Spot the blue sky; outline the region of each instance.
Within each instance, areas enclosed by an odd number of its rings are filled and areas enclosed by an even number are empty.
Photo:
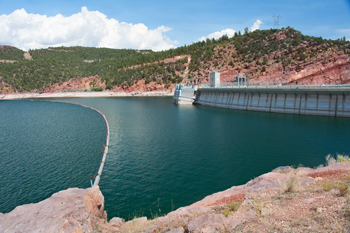
[[[295,0],[291,1],[287,0],[275,1],[270,0],[258,1],[225,1],[221,0],[213,1],[204,0],[198,1],[115,1],[107,0],[93,1],[89,0],[85,1],[50,1],[36,0],[32,1],[16,0],[7,1],[0,0],[0,34],[6,34],[5,39],[0,38],[0,44],[11,43],[16,46],[26,49],[36,47],[43,47],[51,45],[74,45],[74,43],[87,46],[145,48],[150,48],[158,50],[190,44],[212,33],[228,29],[242,32],[245,27],[251,28],[256,21],[261,20],[260,29],[268,29],[274,26],[273,14],[278,14],[282,16],[280,20],[280,27],[290,26],[300,31],[304,34],[314,36],[321,36],[328,39],[336,39],[344,36],[350,40],[350,0],[317,0]],[[81,24],[81,34],[77,33],[77,26],[70,32],[66,32],[65,28],[70,28],[70,20],[79,21],[79,18],[67,18],[75,14],[81,13],[84,6],[90,14],[97,11],[107,17],[95,25],[97,18],[102,16],[97,16],[96,20],[90,20],[92,16],[88,15],[84,18],[87,22]],[[112,41],[114,32],[118,31],[122,22],[130,24],[113,37],[119,37],[119,42]],[[28,24],[35,35],[27,38],[23,32]],[[32,14],[50,17],[61,15],[50,20],[36,17]],[[23,8],[26,13],[21,12],[20,16],[11,15],[17,10]],[[54,28],[59,25],[57,30],[52,32],[44,28],[49,28]],[[45,22],[46,27],[39,29],[40,22]],[[84,37],[94,37],[92,41],[88,39],[80,40]],[[98,37],[108,30],[108,35]],[[48,39],[43,39],[39,42],[35,41],[39,37]],[[59,21],[66,17],[65,24]],[[101,28],[99,31],[94,32],[94,28]],[[107,25],[105,29],[101,30],[104,27],[102,21]],[[91,34],[82,34],[87,31],[91,31]],[[128,43],[122,39],[133,41]],[[110,26],[112,20],[114,26]],[[139,24],[140,27],[133,27]]]

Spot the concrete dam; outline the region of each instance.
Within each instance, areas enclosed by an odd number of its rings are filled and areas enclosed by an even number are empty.
[[[288,85],[277,85],[255,86],[246,85],[245,76],[237,76],[237,82],[230,85],[222,84],[212,83],[212,75],[216,79],[215,74],[211,73],[210,86],[204,85],[196,89],[192,104],[223,108],[253,111],[310,115],[316,115],[340,117],[350,117],[350,85],[320,85],[316,86]],[[188,93],[190,88],[184,87]]]

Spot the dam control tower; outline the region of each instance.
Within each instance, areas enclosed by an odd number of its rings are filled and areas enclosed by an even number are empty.
[[[173,103],[177,105],[190,105],[194,103],[196,96],[197,91],[198,89],[198,85],[183,86],[185,85],[183,84],[176,84],[176,90],[175,88],[173,99]],[[210,87],[216,88],[220,87],[220,72],[216,71],[211,73],[210,74]]]
[[[220,85],[220,73],[219,71],[215,71],[215,72],[210,73],[210,87],[219,87]]]

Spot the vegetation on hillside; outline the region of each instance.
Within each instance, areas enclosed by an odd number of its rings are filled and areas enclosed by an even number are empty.
[[[23,58],[23,51],[17,48],[10,46],[4,46],[0,45],[0,60],[22,60]]]
[[[210,71],[219,69],[225,67],[235,68],[239,74],[243,68],[247,77],[257,76],[267,70],[269,66],[276,64],[286,70],[294,70],[299,71],[309,62],[311,63],[317,61],[317,56],[322,57],[328,51],[341,51],[346,54],[350,54],[350,43],[343,38],[338,40],[329,40],[318,37],[305,36],[298,31],[288,27],[287,29],[283,29],[257,30],[243,35],[237,34],[232,38],[221,38],[221,42],[215,44],[215,48],[211,59],[207,59],[204,52],[197,67],[204,72],[194,72],[195,76],[207,75]],[[206,40],[206,45],[210,44],[210,40]]]
[[[283,68],[300,69],[302,64],[316,56],[329,50],[335,50],[350,54],[350,43],[343,38],[338,40],[329,40],[318,37],[305,36],[292,28],[283,29],[257,30],[253,32],[237,33],[232,39],[225,35],[217,40],[211,39],[160,52],[155,52],[148,50],[117,49],[77,47],[60,47],[44,49],[29,50],[33,60],[23,60],[23,51],[13,47],[5,46],[0,46],[0,59],[16,60],[15,63],[0,63],[0,91],[5,86],[10,87],[17,91],[42,90],[56,84],[60,84],[73,78],[94,76],[98,75],[102,82],[105,81],[107,90],[117,85],[131,86],[139,80],[145,80],[146,84],[152,81],[162,84],[179,83],[185,78],[189,80],[196,78],[203,80],[205,75],[214,70],[230,66],[240,71],[242,68],[251,69],[246,75],[251,76],[264,72],[271,63],[281,64]],[[185,57],[175,62],[165,63],[161,60],[181,55]],[[323,45],[322,49],[312,50],[307,48]],[[191,60],[187,67],[189,56]]]

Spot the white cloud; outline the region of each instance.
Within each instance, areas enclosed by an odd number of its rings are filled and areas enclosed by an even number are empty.
[[[260,20],[256,20],[258,21],[254,22],[253,26],[250,28],[251,33],[252,32],[259,29],[261,24],[262,24],[264,23]]]
[[[350,35],[350,28],[346,28],[348,29],[337,29],[336,32],[345,34],[346,35]]]
[[[346,28],[344,29],[336,29],[336,30],[337,33],[334,35],[342,39],[345,35],[346,41],[350,41],[350,28]]]
[[[212,33],[205,37],[204,36],[198,39],[200,41],[206,40],[207,38],[211,39],[216,38],[214,39],[219,39],[221,37],[226,34],[229,37],[233,37],[236,31],[232,29],[228,28],[229,29],[225,29],[221,31],[219,31]]]
[[[211,39],[213,38],[218,39],[227,33],[228,37],[233,37],[236,31],[232,29],[228,28],[221,31],[219,31],[212,33],[205,37],[205,36],[202,37],[198,39],[198,41],[202,41],[207,39],[207,38]],[[264,23],[260,20],[257,20],[250,29],[251,33],[252,32],[260,28],[260,25]]]
[[[120,22],[112,18],[108,20],[107,16],[97,11],[88,11],[87,7],[82,7],[81,12],[65,17],[60,14],[49,18],[45,15],[33,14],[29,14],[23,9],[17,10],[8,15],[0,15],[0,44],[12,45],[25,50],[39,48],[46,48],[50,46],[82,46],[97,47],[120,48],[147,49],[151,49],[157,51],[176,47],[173,44],[178,42],[169,39],[164,33],[172,29],[162,25],[155,29],[149,29],[143,24],[129,24],[124,22]]]

